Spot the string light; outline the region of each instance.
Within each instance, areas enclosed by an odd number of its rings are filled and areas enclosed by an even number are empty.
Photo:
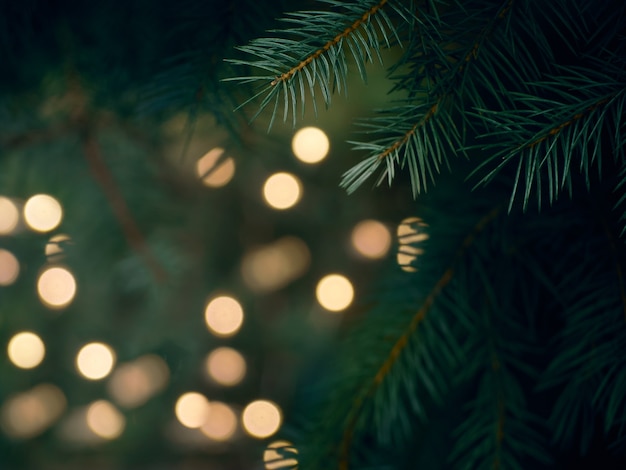
[[[63,267],[57,266],[47,268],[42,272],[38,279],[37,286],[38,295],[43,304],[52,309],[60,309],[65,307],[71,303],[75,296],[77,288],[75,278],[69,270]]]
[[[40,384],[27,391],[11,396],[3,403],[0,412],[0,422],[5,433],[10,436],[22,439],[35,437],[43,432],[53,424],[63,413],[67,404],[65,396],[59,388],[51,384]]]
[[[228,386],[232,386],[241,382],[246,372],[246,363],[244,358],[237,350],[227,347],[219,347],[211,352],[206,359],[206,370],[209,376],[216,382],[221,385]]]
[[[209,403],[205,396],[196,392],[188,392],[181,395],[178,399],[175,405],[175,414],[180,423],[186,427],[194,429],[199,428],[204,424],[208,416],[209,410]]]
[[[234,434],[237,428],[237,418],[231,407],[221,402],[215,401],[211,401],[210,406],[209,413],[207,418],[200,428],[201,432],[210,439],[221,442],[229,440]]]
[[[119,437],[122,433],[125,427],[125,417],[116,407],[106,400],[98,400],[90,405],[87,410],[86,417],[87,425],[91,431],[102,438],[110,440]]]
[[[374,220],[365,220],[358,223],[354,228],[351,235],[352,245],[357,252],[364,257],[371,259],[379,259],[384,257],[389,250],[391,243],[391,234],[387,227],[381,222]]]
[[[4,249],[0,249],[0,286],[8,286],[14,283],[17,279],[19,275],[20,267],[19,262],[15,256],[9,251]]]
[[[0,235],[9,235],[14,232],[17,227],[19,220],[19,211],[17,207],[11,199],[1,196],[0,197]]]
[[[64,256],[64,246],[72,241],[67,234],[58,234],[51,237],[45,247],[45,254],[47,257],[49,262],[57,262],[61,260]]]
[[[157,393],[166,387],[169,377],[169,370],[165,361],[158,356],[150,354],[141,357],[132,362],[119,365],[112,374],[107,384],[107,388],[110,394],[115,401],[122,406],[129,408],[140,406]]]
[[[292,139],[292,150],[297,159],[305,163],[312,164],[320,162],[327,156],[330,145],[327,135],[319,128],[310,126],[302,128],[295,133]]]
[[[56,228],[60,223],[62,219],[63,213],[61,205],[54,197],[46,194],[37,194],[28,199],[24,207],[24,217],[27,224],[32,230],[39,232],[48,232]]]
[[[210,331],[217,336],[224,337],[234,336],[241,327],[243,322],[243,310],[240,304],[235,298],[228,296],[218,296],[209,301],[205,310],[205,322]]]
[[[244,410],[242,416],[242,421],[245,431],[253,437],[262,439],[271,436],[277,432],[282,422],[282,414],[278,406],[273,402],[266,400],[256,400],[247,405]]]
[[[407,272],[414,272],[418,269],[413,265],[419,255],[423,254],[424,250],[420,246],[414,246],[428,239],[429,235],[424,232],[424,228],[428,226],[419,217],[407,217],[398,226],[397,233],[399,248],[398,246],[397,262],[401,269]]]
[[[305,273],[310,265],[310,253],[308,247],[301,239],[294,237],[284,237],[270,244],[252,250],[244,255],[241,267],[242,277],[247,286],[257,292],[269,292],[282,288]]]
[[[109,375],[115,363],[116,356],[111,347],[103,343],[97,342],[93,342],[85,345],[81,348],[76,358],[76,366],[80,374],[90,380],[99,380],[104,378]]]
[[[283,172],[272,174],[266,181],[263,188],[263,193],[266,203],[271,207],[275,209],[284,210],[292,207],[301,199],[302,186],[299,179],[295,176],[289,173]]]
[[[45,345],[39,336],[32,332],[26,331],[18,333],[11,338],[8,344],[7,349],[8,356],[11,362],[16,366],[23,369],[31,369],[38,366],[43,360],[45,355]]]
[[[263,458],[266,470],[274,470],[287,469],[296,470],[298,462],[296,457],[297,457],[298,452],[292,443],[284,440],[278,440],[269,444],[264,451]]]
[[[216,147],[207,153],[197,161],[196,166],[197,175],[201,178],[204,185],[215,188],[225,186],[233,178],[235,171],[235,163],[232,157],[228,157],[220,161],[224,152],[223,148]]]
[[[329,274],[321,279],[318,283],[316,289],[316,297],[321,306],[326,309],[333,312],[338,312],[346,309],[352,303],[354,296],[354,289],[351,282],[345,276],[338,274]]]

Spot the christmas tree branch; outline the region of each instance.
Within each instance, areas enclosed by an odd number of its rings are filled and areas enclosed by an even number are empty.
[[[278,76],[271,82],[271,86],[275,86],[282,82],[290,79],[297,73],[303,70],[308,65],[335,46],[345,38],[352,34],[365,23],[369,21],[371,16],[375,15],[379,9],[380,9],[386,4],[388,0],[381,0],[380,2],[372,7],[343,31],[327,42],[321,47],[288,71]]]
[[[485,228],[491,222],[500,214],[502,207],[497,206],[481,219],[463,240],[450,267],[444,272],[412,318],[405,330],[395,342],[384,361],[377,370],[369,385],[361,389],[348,414],[347,423],[340,446],[341,451],[340,460],[340,470],[349,470],[350,449],[356,423],[367,398],[371,396],[383,382],[407,345],[411,336],[423,321],[438,297],[453,278],[455,269],[454,265],[463,257],[467,250],[474,242],[476,238]]]

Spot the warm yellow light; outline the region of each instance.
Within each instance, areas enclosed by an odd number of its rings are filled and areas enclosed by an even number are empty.
[[[379,259],[385,256],[389,250],[391,243],[391,236],[390,232],[384,224],[375,220],[365,220],[358,223],[353,229],[351,238],[353,246],[358,253],[367,258],[374,259]]]
[[[16,228],[18,224],[19,220],[19,212],[17,206],[9,199],[5,197],[0,196],[0,235],[7,235],[12,233]]]
[[[296,132],[292,140],[292,150],[294,154],[300,161],[311,164],[320,162],[327,156],[330,144],[327,135],[321,129],[314,127],[304,127]]]
[[[75,296],[77,287],[75,279],[71,272],[65,268],[56,266],[48,268],[39,276],[37,288],[40,299],[47,307],[54,309],[60,309],[70,304]]]
[[[344,310],[352,303],[354,296],[354,290],[352,284],[345,276],[338,274],[331,274],[324,277],[318,282],[316,290],[316,297],[321,306],[330,311],[337,312]]]
[[[237,417],[231,408],[227,405],[223,403],[215,401],[210,402],[209,414],[206,420],[202,425],[200,429],[202,433],[211,439],[217,441],[226,441],[234,435],[237,427]]]
[[[107,386],[109,393],[117,403],[128,408],[136,407],[142,405],[150,398],[165,387],[169,378],[169,370],[166,363],[159,356],[153,355],[145,355],[132,362],[119,365],[112,374]]]
[[[284,237],[271,244],[260,247],[245,254],[243,258],[241,267],[243,280],[249,288],[257,292],[267,292],[281,288],[304,274],[308,269],[310,262],[310,253],[306,244],[301,240],[295,237]]]
[[[264,452],[263,457],[266,470],[272,470],[287,469],[296,470],[298,462],[296,459],[298,452],[292,443],[282,440],[278,440],[269,444]]]
[[[235,169],[235,161],[230,157],[223,159],[218,163],[225,150],[216,146],[197,161],[196,168],[197,175],[202,179],[204,185],[211,187],[221,187],[225,185],[231,180],[234,175]]]
[[[63,392],[57,387],[51,384],[41,384],[28,391],[10,397],[3,403],[0,412],[0,422],[6,434],[16,438],[31,438],[40,434],[57,420],[63,414],[67,403]]]
[[[45,355],[45,347],[43,342],[39,336],[31,332],[21,332],[12,337],[8,344],[7,350],[9,358],[13,364],[20,368],[29,369],[36,367],[42,362]]]
[[[218,296],[209,302],[205,310],[205,321],[210,331],[218,336],[225,337],[235,335],[240,328],[243,322],[243,310],[239,302],[231,296]]]
[[[125,427],[125,418],[123,414],[109,402],[105,400],[100,400],[93,403],[87,408],[86,419],[89,429],[97,435],[105,439],[115,439],[121,435]]]
[[[252,402],[246,406],[243,412],[242,417],[243,426],[247,433],[256,438],[265,438],[275,434],[278,430],[282,422],[282,413],[276,404],[270,401],[264,400],[258,400]]]
[[[419,255],[423,254],[424,250],[416,245],[426,240],[430,237],[424,230],[427,225],[419,217],[410,217],[404,219],[398,226],[397,233],[399,248],[398,246],[397,262],[401,269],[407,272],[414,272],[418,270],[414,265],[415,261]]]
[[[299,200],[301,196],[301,184],[298,178],[291,174],[283,172],[272,174],[266,181],[263,188],[263,193],[266,203],[273,208],[281,210],[287,209],[295,205]]]
[[[189,428],[200,428],[206,421],[210,411],[210,404],[204,395],[196,392],[187,392],[180,396],[175,405],[175,414],[180,423]]]
[[[61,222],[63,214],[62,208],[59,202],[51,196],[46,194],[37,194],[28,199],[24,207],[24,217],[27,224],[31,229],[40,232],[47,232],[56,228]]]
[[[86,378],[92,380],[97,380],[102,379],[110,373],[115,363],[115,353],[109,346],[103,343],[93,342],[82,347],[77,355],[76,364],[78,371]]]
[[[45,254],[48,258],[48,261],[57,261],[63,258],[64,246],[71,241],[69,236],[65,234],[58,234],[51,237],[45,247]]]
[[[211,352],[207,357],[206,362],[206,369],[209,376],[216,382],[225,386],[232,386],[238,384],[244,378],[246,371],[246,363],[244,358],[237,350],[227,347],[219,347]]]
[[[4,249],[0,249],[0,286],[7,286],[13,284],[17,279],[19,275],[20,267],[19,262],[15,256],[10,252]]]

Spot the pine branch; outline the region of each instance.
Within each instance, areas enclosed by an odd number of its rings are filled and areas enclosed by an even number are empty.
[[[423,301],[421,306],[413,316],[405,329],[395,342],[384,360],[368,383],[362,385],[346,417],[346,426],[343,431],[340,447],[340,470],[347,470],[350,466],[350,452],[355,429],[366,402],[386,380],[396,362],[400,359],[419,327],[433,328],[433,325],[423,325],[427,315],[435,302],[445,288],[452,280],[455,269],[454,265],[463,257],[467,249],[470,248],[477,236],[484,230],[487,225],[499,215],[501,208],[495,208],[478,222],[462,242],[452,265],[444,273],[435,284],[433,288]],[[426,385],[426,389],[436,398],[436,390]],[[420,354],[427,354],[428,347],[413,352]],[[419,362],[418,358],[414,356],[410,362]],[[418,376],[425,378],[423,370]],[[417,404],[418,409],[423,407]],[[444,343],[443,338],[439,342]]]
[[[481,147],[489,156],[475,169],[474,176],[490,166],[492,167],[486,175],[481,176],[479,184],[486,184],[505,166],[517,163],[517,175],[510,201],[511,206],[518,191],[523,191],[523,205],[527,208],[532,190],[537,191],[537,201],[540,207],[542,200],[542,179],[547,178],[548,201],[552,204],[565,187],[571,187],[572,171],[577,167],[590,186],[591,169],[595,166],[599,174],[602,170],[602,143],[608,140],[613,150],[612,159],[619,160],[624,158],[623,112],[626,101],[625,78],[614,78],[605,73],[588,70],[569,69],[570,74],[558,77],[552,81],[533,83],[535,88],[543,90],[543,95],[516,94],[516,102],[519,108],[513,111],[501,111],[479,110],[483,118],[491,122],[493,130],[483,136],[490,139],[490,143]]]
[[[330,0],[319,0],[331,7],[333,11],[309,11],[293,13],[282,19],[293,27],[277,31],[282,37],[256,39],[249,44],[238,48],[253,59],[230,59],[230,63],[253,68],[272,75],[245,76],[233,77],[226,80],[242,83],[264,82],[265,86],[239,107],[259,98],[263,98],[253,120],[267,107],[274,104],[269,124],[270,129],[281,107],[284,122],[290,114],[295,126],[298,105],[304,114],[307,91],[316,110],[315,89],[319,89],[325,106],[330,105],[332,93],[336,90],[340,93],[347,88],[348,57],[353,58],[362,79],[366,81],[365,65],[376,57],[382,62],[380,51],[383,46],[391,47],[394,36],[399,42],[397,29],[383,8],[388,5],[387,0],[381,0],[376,3],[359,1],[349,3]],[[389,8],[406,20],[407,14],[402,6],[389,2]]]

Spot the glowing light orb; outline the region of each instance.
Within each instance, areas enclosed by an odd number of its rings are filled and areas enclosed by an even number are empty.
[[[7,351],[9,358],[14,365],[23,369],[30,369],[36,367],[43,361],[45,354],[45,345],[39,336],[34,333],[26,331],[27,332],[21,332],[13,336],[9,342],[7,347]]]
[[[206,422],[210,409],[210,404],[204,395],[196,392],[187,392],[180,396],[177,401],[175,407],[175,414],[180,423],[186,427],[191,428],[199,428]]]
[[[298,463],[297,458],[298,451],[297,450],[292,443],[284,440],[278,440],[269,444],[265,450],[263,456],[263,462],[264,460],[266,470],[295,469]]]
[[[27,224],[32,230],[39,232],[47,232],[56,228],[60,223],[62,219],[63,213],[61,205],[56,199],[49,195],[45,194],[37,194],[28,199],[24,207],[24,217]]]
[[[97,380],[102,379],[109,375],[116,361],[116,356],[113,350],[107,344],[96,342],[92,342],[82,347],[76,357],[76,366],[80,374],[90,380]]]
[[[207,356],[206,363],[206,369],[209,376],[217,383],[226,386],[232,386],[241,382],[246,372],[246,362],[243,356],[237,350],[227,347],[221,347],[214,350]]]
[[[110,394],[118,404],[130,408],[139,406],[143,404],[150,398],[165,387],[169,378],[169,370],[167,364],[159,356],[153,355],[145,355],[132,362],[119,365],[112,374],[107,386],[107,388]]]
[[[45,247],[45,254],[50,262],[54,261],[58,261],[63,258],[64,250],[64,246],[69,243],[71,243],[71,240],[69,236],[65,234],[58,234],[51,237]]]
[[[0,423],[5,433],[10,436],[21,439],[34,437],[40,434],[53,424],[64,412],[67,402],[63,392],[57,387],[51,384],[40,384],[27,391],[11,396],[3,403],[0,412]]]
[[[283,237],[275,242],[255,249],[245,254],[242,261],[241,270],[243,280],[249,288],[257,292],[267,292],[279,289],[306,273],[310,263],[310,252],[305,242],[295,237]]]
[[[15,256],[10,252],[8,250],[0,249],[0,286],[7,286],[13,284],[17,279],[19,275],[20,267],[19,262]]]
[[[397,256],[397,262],[401,269],[407,272],[416,272],[417,268],[414,265],[416,260],[419,255],[423,254],[424,249],[416,245],[428,239],[429,235],[423,231],[427,225],[419,217],[410,217],[405,219],[398,225],[397,234],[399,246]]]
[[[321,279],[318,283],[316,289],[316,297],[321,306],[326,309],[333,312],[338,312],[344,310],[352,303],[354,296],[354,289],[351,282],[345,276],[338,274],[329,274]]]
[[[241,327],[243,322],[243,310],[239,302],[231,296],[218,296],[209,302],[205,310],[205,321],[207,326],[212,333],[221,337],[227,337],[236,334]]]
[[[387,253],[391,245],[391,233],[383,223],[373,220],[365,220],[358,223],[354,228],[351,235],[352,245],[358,253],[367,258],[374,259],[379,259],[384,257]]]
[[[278,430],[282,422],[282,414],[278,406],[273,402],[265,400],[256,400],[247,405],[244,410],[242,416],[242,420],[244,428],[249,435],[256,438],[265,438],[275,434]]]
[[[226,441],[233,436],[237,428],[237,418],[233,410],[227,405],[223,403],[215,401],[210,402],[210,410],[207,418],[200,428],[201,432],[210,439],[221,442]]]
[[[207,153],[196,162],[196,172],[199,178],[201,178],[204,185],[215,188],[225,186],[233,178],[235,171],[235,163],[232,157],[228,157],[219,161],[224,152],[223,148],[216,147]]]
[[[297,159],[305,163],[313,164],[322,161],[327,155],[329,150],[330,144],[328,137],[321,129],[314,127],[304,127],[296,132],[292,140],[292,150]]]
[[[115,439],[121,435],[125,427],[125,417],[116,407],[106,400],[100,400],[93,403],[87,408],[86,419],[89,429],[97,435],[105,439]]]
[[[282,210],[290,208],[296,204],[301,199],[302,186],[298,178],[291,174],[284,172],[272,174],[266,181],[263,188],[263,194],[266,202],[271,208]]]
[[[43,304],[52,309],[60,309],[70,304],[75,296],[77,287],[75,279],[71,272],[65,268],[56,266],[46,269],[39,277],[37,284],[37,289],[39,297]]]
[[[0,196],[0,235],[8,235],[12,233],[16,228],[18,224],[19,220],[19,212],[17,206],[8,198]]]

